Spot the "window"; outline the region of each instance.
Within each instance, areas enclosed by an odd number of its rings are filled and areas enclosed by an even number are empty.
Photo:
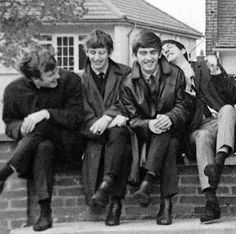
[[[64,36],[62,37],[57,37],[57,56],[58,66],[64,69],[73,70],[74,70],[74,37],[69,36],[69,37]]]
[[[45,47],[49,47],[53,46],[55,48],[56,52],[56,57],[58,64],[59,67],[64,69],[71,70],[75,71],[76,72],[83,70],[85,61],[86,59],[86,55],[84,49],[84,41],[87,35],[82,34],[80,35],[48,35],[44,34],[46,35],[41,35],[37,36],[36,40],[42,45]]]

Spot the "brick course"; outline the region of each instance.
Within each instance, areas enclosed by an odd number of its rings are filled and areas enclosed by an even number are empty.
[[[58,172],[55,177],[55,182],[52,205],[54,222],[67,222],[89,220],[104,220],[106,212],[102,210],[98,213],[94,213],[85,205],[85,201],[83,191],[81,171],[69,169],[66,171]],[[27,181],[17,178],[17,175],[12,175],[7,182],[4,190],[0,197],[0,226],[9,229],[20,227],[31,224],[37,218],[39,210],[35,198],[33,189],[27,190],[27,187],[32,188],[32,181]],[[188,165],[190,166],[178,165],[179,181],[179,194],[174,199],[174,208],[173,213],[174,217],[198,217],[203,211],[205,203],[205,199],[201,192],[196,165]],[[222,176],[222,181],[219,187],[218,192],[219,201],[221,206],[222,214],[226,216],[236,216],[236,165],[227,165]],[[128,187],[127,194],[122,212],[122,219],[138,219],[155,218],[156,213],[159,206],[159,185],[154,188],[155,193],[152,194],[152,200],[151,205],[147,208],[142,208],[131,199],[131,195],[136,189],[132,187]],[[15,142],[11,141],[0,142],[0,162],[5,163],[15,146]]]

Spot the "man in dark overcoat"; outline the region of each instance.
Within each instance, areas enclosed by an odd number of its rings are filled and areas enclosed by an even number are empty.
[[[125,114],[129,119],[129,125],[134,131],[138,137],[140,149],[142,145],[146,145],[146,152],[145,177],[138,190],[134,193],[133,198],[139,202],[141,206],[148,206],[150,202],[150,194],[152,185],[158,177],[160,180],[161,206],[156,218],[157,224],[164,225],[172,224],[172,204],[171,200],[173,195],[177,194],[178,190],[177,172],[176,165],[176,156],[178,148],[178,132],[185,122],[188,115],[188,111],[184,106],[183,92],[185,85],[183,72],[178,68],[168,63],[165,57],[161,56],[161,40],[154,32],[143,30],[135,38],[132,43],[132,49],[135,60],[131,73],[124,82],[120,98],[120,104]]]
[[[84,101],[85,117],[81,132],[87,137],[87,145],[84,160],[83,172],[84,186],[87,204],[91,205],[91,207],[105,207],[111,198],[110,208],[105,223],[107,225],[118,225],[120,221],[121,209],[122,209],[121,200],[125,196],[130,154],[130,140],[129,131],[123,126],[126,122],[127,118],[119,114],[114,107],[115,103],[119,98],[118,94],[122,83],[125,76],[130,72],[130,68],[124,65],[116,63],[109,58],[113,49],[113,42],[110,35],[100,30],[95,30],[88,35],[85,44],[85,49],[88,58],[82,78],[84,93]]]
[[[81,79],[75,73],[58,69],[56,61],[51,51],[41,48],[37,48],[24,53],[18,62],[19,71],[24,75],[7,86],[4,93],[3,119],[6,124],[6,134],[10,137],[19,141],[17,146],[12,156],[5,166],[0,171],[0,192],[2,192],[6,179],[15,171],[20,177],[27,177],[32,176],[34,182],[36,194],[40,207],[40,216],[32,228],[36,231],[42,231],[52,227],[51,204],[55,160],[60,160],[59,155],[69,161],[73,159],[80,161],[83,151],[82,139],[78,131],[83,119],[83,107]]]
[[[193,107],[195,101],[195,111],[193,112],[192,119],[187,128],[188,137],[190,134],[190,142],[194,143],[198,167],[200,183],[202,191],[205,195],[206,199],[206,204],[204,212],[199,220],[204,223],[209,223],[218,220],[221,216],[220,208],[216,196],[216,191],[224,164],[225,158],[234,151],[235,132],[236,112],[233,105],[236,103],[236,88],[220,64],[218,64],[215,56],[208,56],[205,61],[200,61],[190,64],[186,56],[187,51],[182,43],[172,40],[167,40],[163,42],[163,51],[169,61],[180,67],[185,72],[186,86],[185,91],[188,95],[189,104]]]

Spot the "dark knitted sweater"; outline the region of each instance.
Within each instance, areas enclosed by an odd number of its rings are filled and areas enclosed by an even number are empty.
[[[30,114],[45,109],[49,110],[50,116],[48,122],[60,128],[69,130],[78,129],[83,119],[83,106],[81,84],[80,77],[71,72],[62,70],[60,73],[60,79],[58,80],[58,84],[56,88],[37,88],[34,83],[34,82],[24,77],[19,78],[8,85],[5,90],[4,95],[3,120],[6,124],[6,133],[10,138],[19,139],[20,135],[20,129],[23,119]]]

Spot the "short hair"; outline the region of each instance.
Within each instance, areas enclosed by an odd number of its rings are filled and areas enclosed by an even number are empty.
[[[21,54],[21,57],[18,62],[17,66],[20,71],[26,78],[30,79],[35,78],[40,79],[41,77],[41,72],[45,72],[52,71],[56,68],[57,64],[56,60],[54,56],[54,51],[40,47],[37,47],[37,48],[26,50]]]
[[[166,40],[162,41],[162,46],[164,46],[166,44],[173,44],[174,45],[181,50],[184,49],[186,50],[185,46],[181,43],[175,40],[173,40],[169,39],[171,40]],[[186,51],[184,54],[183,54],[186,59],[187,61],[188,59],[188,55]]]
[[[87,37],[85,41],[85,47],[86,49],[91,48],[95,48],[93,49],[100,48],[107,48],[109,56],[113,50],[113,41],[110,35],[101,30],[95,29],[97,30],[93,30]]]
[[[146,30],[143,30],[139,32],[134,39],[131,46],[132,46],[132,50],[135,55],[137,55],[138,49],[141,48],[156,48],[158,51],[160,53],[162,49],[162,45],[161,40],[154,32]]]

